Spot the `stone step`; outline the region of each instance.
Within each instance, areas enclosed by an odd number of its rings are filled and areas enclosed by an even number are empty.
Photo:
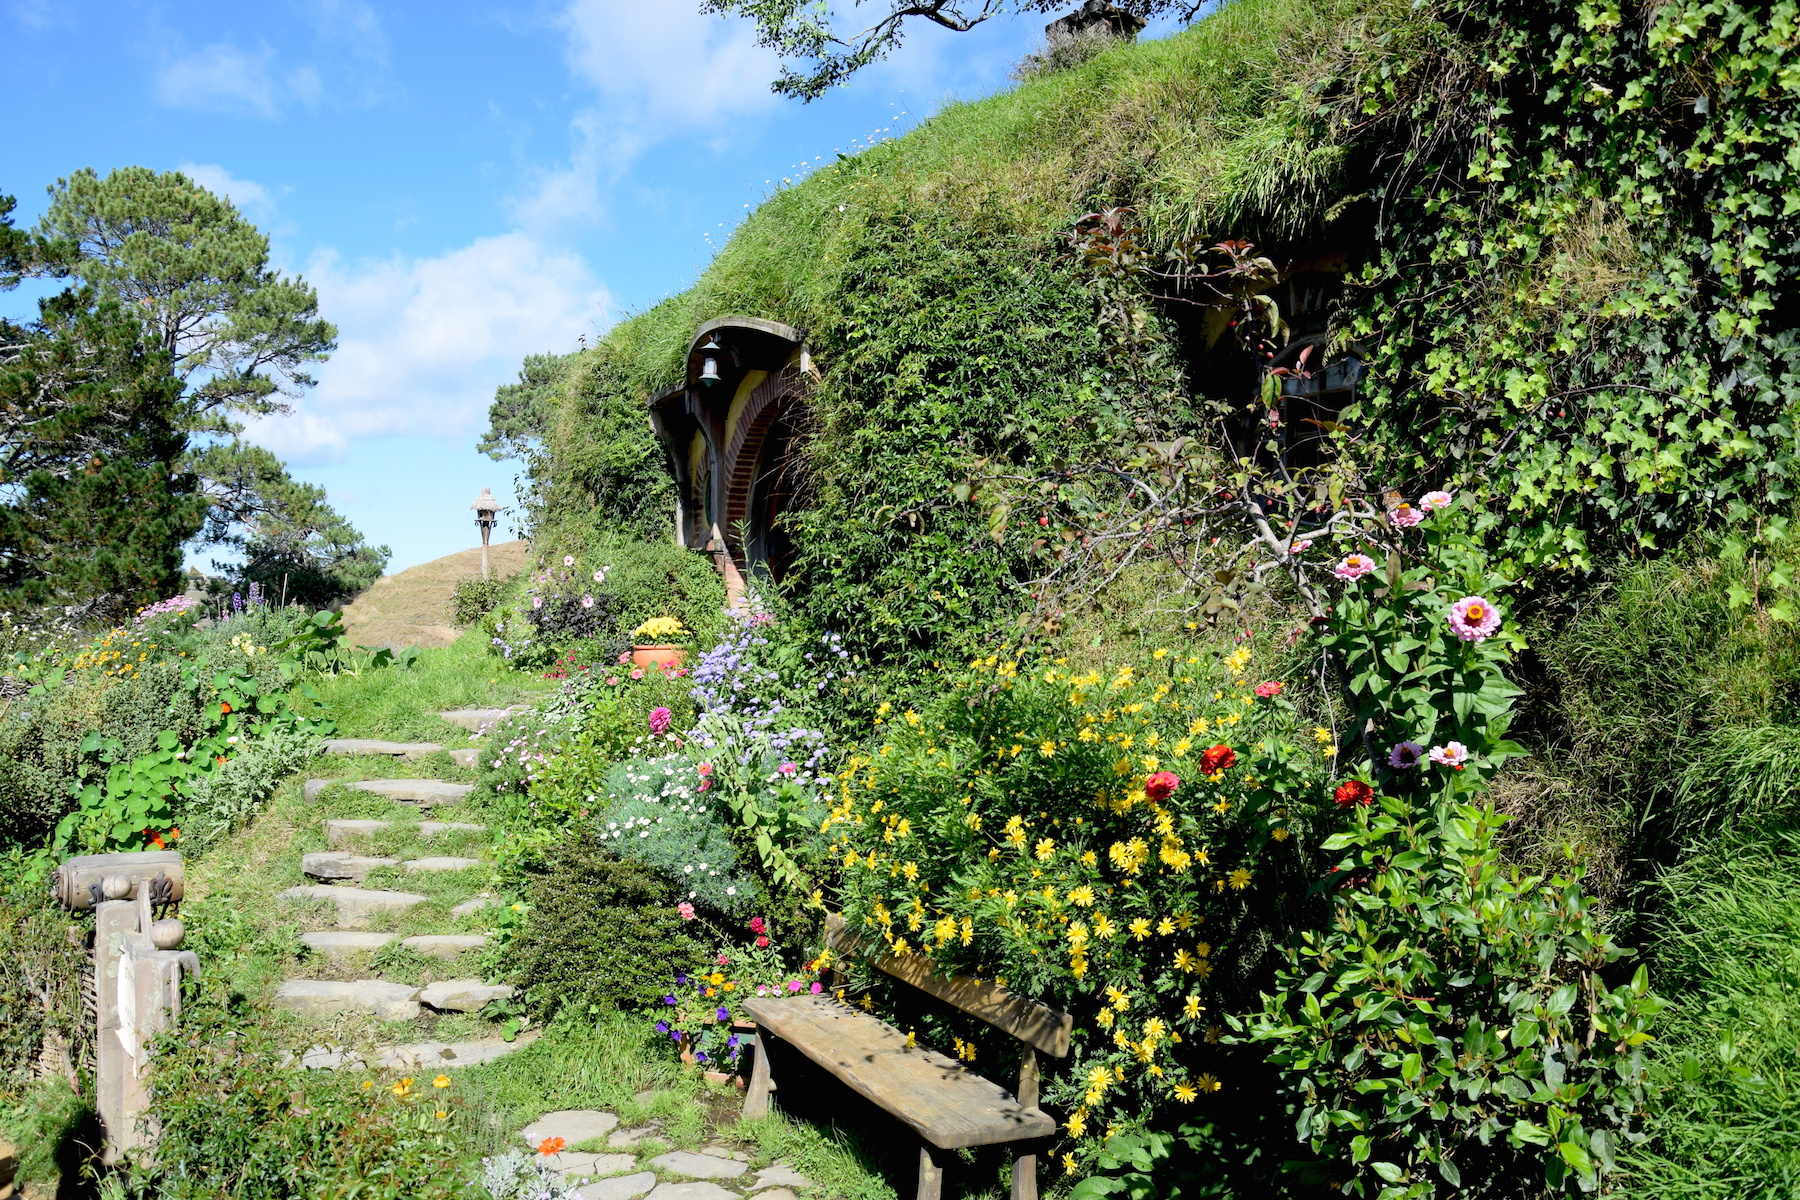
[[[355,781],[327,779],[309,779],[305,785],[305,795],[308,800],[314,799],[326,788],[334,784],[382,796],[391,800],[417,804],[424,807],[456,802],[473,790],[473,785],[439,780],[417,779],[394,779]]]
[[[500,902],[490,897],[475,897],[458,904],[450,910],[452,916],[459,917],[470,915],[487,907],[496,905]]]
[[[335,738],[324,740],[323,753],[342,755],[370,755],[400,757],[411,761],[442,750],[443,746],[437,743],[400,743],[376,739]]]
[[[439,981],[421,989],[419,996],[421,1002],[439,1011],[476,1012],[492,1001],[511,997],[515,991],[512,987],[503,985],[489,985],[475,979]]]
[[[278,986],[273,1007],[312,1017],[323,1017],[348,1012],[370,1013],[383,1020],[411,1020],[420,1014],[420,988],[376,980],[347,981],[289,980]]]
[[[374,1055],[374,1065],[378,1068],[424,1071],[468,1066],[491,1061],[524,1048],[536,1040],[541,1031],[534,1030],[520,1034],[511,1044],[498,1037],[450,1043],[431,1041],[393,1046]],[[313,1046],[300,1057],[300,1066],[316,1069],[366,1069],[366,1058],[359,1052],[331,1046]]]
[[[349,850],[356,839],[375,835],[395,827],[397,823],[392,821],[363,819],[330,819],[323,823],[328,846],[336,850]],[[487,828],[483,825],[465,822],[449,822],[423,821],[417,827],[421,836],[432,837],[445,832],[462,832],[485,833]]]
[[[358,953],[373,952],[395,939],[399,935],[392,933],[342,931],[320,931],[300,934],[300,940],[316,953],[331,957],[346,957]]]
[[[357,855],[334,851],[308,853],[303,855],[301,867],[303,874],[318,880],[347,880],[362,882],[374,869],[399,865],[400,859]]]
[[[459,766],[472,769],[478,767],[481,751],[479,747],[452,749],[449,754],[453,762]]]
[[[516,713],[528,711],[528,706],[517,705],[505,708],[472,708],[444,711],[440,711],[437,715],[446,722],[472,732],[485,733],[502,720]]]
[[[425,934],[405,938],[403,944],[426,956],[441,958],[450,958],[482,947],[489,940],[486,934]]]
[[[413,893],[355,888],[322,884],[294,886],[278,894],[278,899],[293,902],[328,900],[336,905],[339,927],[355,928],[374,913],[402,913],[427,900],[426,896]]]
[[[459,871],[482,865],[482,860],[468,857],[450,856],[431,856],[418,859],[405,861],[400,865],[409,872],[438,872]]]

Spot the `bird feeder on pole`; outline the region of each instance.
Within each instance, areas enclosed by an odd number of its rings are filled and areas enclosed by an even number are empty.
[[[476,513],[475,522],[481,533],[482,567],[482,576],[484,580],[489,578],[488,548],[491,532],[498,522],[497,518],[501,507],[489,488],[484,487],[474,503],[470,506]]]

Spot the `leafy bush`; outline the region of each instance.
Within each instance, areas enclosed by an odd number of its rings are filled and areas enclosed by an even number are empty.
[[[702,787],[708,782],[688,756],[676,754],[655,758],[631,758],[614,766],[607,774],[598,800],[602,816],[595,822],[599,838],[619,857],[651,867],[677,889],[681,898],[719,912],[734,914],[746,912],[762,899],[757,880],[741,868],[729,821],[722,819],[715,802]]]
[[[91,1069],[94,1033],[81,996],[81,981],[90,964],[83,927],[69,915],[43,901],[41,890],[35,896],[10,898],[0,894],[0,1097],[16,1092],[30,1084],[46,1044],[57,1047],[67,1063],[67,1073]]]
[[[1494,843],[1502,818],[1490,807],[1454,803],[1447,785],[1442,802],[1419,806],[1384,796],[1377,810],[1358,808],[1351,828],[1326,840],[1324,849],[1348,851],[1333,871],[1334,917],[1322,931],[1303,933],[1264,1008],[1241,1025],[1252,1040],[1267,1044],[1300,1108],[1298,1135],[1345,1170],[1344,1190],[1387,1200],[1445,1195],[1522,1196],[1537,1194],[1536,1175],[1552,1193],[1591,1192],[1616,1169],[1618,1152],[1640,1138],[1648,1100],[1646,1049],[1651,1022],[1662,1007],[1641,965],[1628,981],[1610,988],[1605,976],[1625,952],[1593,920],[1576,874],[1547,880],[1504,872]]]
[[[494,608],[512,583],[512,579],[495,576],[486,578],[470,576],[458,580],[454,586],[447,614],[454,625],[463,628],[472,627]]]
[[[508,944],[503,966],[507,978],[520,988],[532,1011],[546,1021],[563,1011],[578,1013],[651,1004],[666,992],[668,964],[690,960],[697,951],[676,910],[677,896],[674,885],[641,864],[622,861],[590,831],[576,831],[546,850],[541,864],[529,870],[525,889],[529,912],[524,926]]]
[[[259,734],[243,738],[232,756],[215,771],[194,781],[192,792],[174,813],[184,850],[201,851],[257,814],[282,782],[318,754],[322,744],[320,730],[310,721],[267,724]]]
[[[1299,880],[1297,848],[1318,816],[1332,753],[1329,735],[1290,740],[1298,719],[1288,703],[1249,675],[1247,647],[1221,661],[1159,651],[1143,664],[1075,674],[1044,653],[1000,649],[939,679],[940,696],[890,719],[883,704],[873,752],[852,756],[838,774],[837,800],[825,827],[840,866],[838,892],[848,925],[895,954],[928,954],[936,968],[991,979],[1074,1015],[1071,1059],[1043,1084],[1045,1101],[1064,1109],[1072,1153],[1091,1160],[1110,1126],[1164,1106],[1184,1106],[1237,1083],[1223,1069],[1217,1024],[1233,979],[1250,972],[1263,952],[1264,930],[1290,913]],[[969,1024],[953,1030],[958,1051],[986,1037]]]

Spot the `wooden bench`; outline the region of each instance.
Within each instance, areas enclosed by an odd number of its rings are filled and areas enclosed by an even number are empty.
[[[766,1050],[771,1038],[780,1040],[912,1129],[921,1138],[917,1200],[939,1200],[942,1190],[942,1150],[1039,1140],[1057,1131],[1057,1122],[1038,1107],[1038,1051],[1060,1058],[1068,1055],[1072,1017],[992,984],[934,974],[924,955],[875,957],[872,966],[999,1029],[1023,1043],[1017,1090],[1010,1093],[945,1055],[908,1042],[908,1036],[889,1024],[837,1001],[831,994],[755,999],[744,1004],[759,1032],[744,1107],[746,1118],[765,1115],[772,1083]],[[1037,1200],[1036,1153],[1023,1146],[1015,1152],[1011,1200]],[[827,918],[826,944],[840,965],[858,956],[859,944],[835,913]]]

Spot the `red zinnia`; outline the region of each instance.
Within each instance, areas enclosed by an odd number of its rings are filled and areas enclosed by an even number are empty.
[[[1180,785],[1180,779],[1170,771],[1159,771],[1149,776],[1145,783],[1145,794],[1151,802],[1160,803],[1167,800]]]
[[[1235,765],[1237,758],[1234,750],[1227,745],[1219,744],[1208,749],[1201,757],[1200,764],[1203,773],[1209,775],[1228,769]]]
[[[1349,807],[1355,805],[1371,805],[1374,795],[1373,790],[1369,784],[1361,780],[1351,779],[1340,784],[1335,791],[1334,800],[1341,807]]]
[[[1266,681],[1257,685],[1254,690],[1257,697],[1268,698],[1279,696],[1285,684],[1277,681]]]

